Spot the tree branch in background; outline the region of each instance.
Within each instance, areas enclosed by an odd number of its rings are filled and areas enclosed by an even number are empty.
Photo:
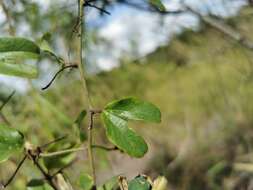
[[[94,8],[98,10],[102,13],[104,13],[108,15],[110,15],[110,12],[107,11],[103,8],[101,8],[95,5],[88,2],[85,2],[84,6],[90,7]]]
[[[0,0],[0,6],[1,6],[6,17],[6,22],[7,20],[8,26],[9,34],[13,36],[15,35],[15,29],[12,24],[12,19],[9,11],[7,7],[4,2],[4,0]]]
[[[238,31],[234,29],[230,26],[220,20],[215,19],[210,17],[211,16],[204,16],[192,8],[188,6],[185,4],[182,5],[186,8],[187,12],[188,11],[196,16],[203,22],[207,24],[217,30],[224,34],[228,37],[232,39],[244,47],[250,50],[253,50],[253,42],[249,39],[248,39],[244,36]]]

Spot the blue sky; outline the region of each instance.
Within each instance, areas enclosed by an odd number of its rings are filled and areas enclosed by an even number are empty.
[[[104,38],[109,42],[110,46],[101,44],[90,48],[95,50],[94,51],[96,55],[93,60],[101,70],[109,70],[114,67],[118,66],[119,60],[122,56],[132,55],[133,51],[133,44],[135,44],[134,51],[134,56],[141,57],[153,51],[158,47],[167,43],[175,33],[181,32],[185,28],[189,28],[198,29],[198,19],[194,16],[188,13],[186,14],[161,17],[159,15],[133,9],[126,6],[118,6],[110,10],[111,16],[99,17],[96,10],[88,10],[87,14],[88,16],[88,26],[91,28],[98,27],[98,33],[100,37]],[[204,14],[210,10],[215,14],[225,16],[236,14],[240,7],[244,4],[242,0],[185,0],[186,3]],[[3,83],[11,85],[20,90],[23,90],[27,80],[25,80],[18,78],[0,75],[0,85]],[[168,10],[180,8],[179,0],[164,0],[164,3]],[[50,0],[30,0],[34,2],[40,2],[43,10],[46,11],[48,6],[50,6]],[[4,22],[4,17],[0,8],[0,23]],[[59,0],[59,3],[66,2],[69,4],[70,1],[64,0]],[[224,6],[223,2],[228,2]]]

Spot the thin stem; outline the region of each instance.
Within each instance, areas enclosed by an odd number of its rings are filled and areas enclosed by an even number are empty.
[[[25,155],[18,165],[18,166],[15,171],[12,175],[8,180],[4,186],[5,189],[11,182],[12,182],[19,170],[23,164],[27,157],[27,155]]]
[[[78,36],[79,40],[78,47],[78,56],[79,58],[78,65],[81,81],[83,87],[83,91],[84,95],[87,99],[88,101],[89,109],[92,109],[91,99],[90,98],[89,93],[85,76],[84,68],[84,64],[83,59],[84,59],[83,46],[83,38],[84,28],[83,30],[84,24],[84,9],[83,7],[85,3],[85,0],[78,0],[79,9],[78,18]]]
[[[49,142],[44,144],[39,147],[41,149],[45,148],[52,144],[56,143],[63,140],[68,136],[66,135],[61,137],[60,137]]]
[[[78,66],[80,74],[81,80],[83,87],[83,92],[85,96],[88,101],[89,110],[92,110],[92,105],[88,90],[87,83],[85,77],[85,75],[83,61],[84,56],[83,51],[83,35],[84,31],[83,26],[84,28],[84,21],[82,20],[85,20],[84,13],[84,6],[86,2],[86,0],[78,0],[78,26],[78,32],[77,32],[79,40],[78,47],[78,58],[79,56]],[[92,176],[95,184],[94,189],[96,189],[96,177],[94,160],[92,148],[92,135],[93,121],[93,117],[94,113],[92,112],[90,112],[90,122],[88,130],[88,154],[90,163],[90,167],[92,172]]]
[[[82,147],[84,148],[78,148],[68,149],[60,151],[48,153],[42,153],[38,156],[43,157],[45,158],[46,157],[52,157],[62,155],[64,154],[76,152],[86,150],[86,148]]]

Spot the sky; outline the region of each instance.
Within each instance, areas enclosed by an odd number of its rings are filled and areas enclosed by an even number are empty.
[[[87,14],[88,17],[87,22],[89,27],[99,27],[98,31],[98,35],[110,42],[110,48],[108,48],[108,44],[104,45],[100,45],[100,47],[93,47],[95,54],[94,59],[97,65],[100,70],[110,70],[119,65],[119,59],[123,56],[134,54],[135,57],[142,57],[154,51],[158,47],[167,44],[173,35],[182,31],[187,28],[197,29],[199,22],[197,18],[189,13],[162,17],[159,15],[133,9],[126,6],[119,6],[110,10],[111,14],[110,16],[98,17],[96,10],[89,10]],[[237,0],[227,0],[228,4],[222,4],[223,0],[185,0],[186,3],[202,13],[205,14],[210,11],[214,14],[224,16],[224,17],[236,14],[240,7],[244,4],[243,1]],[[20,91],[25,91],[25,88],[27,81],[19,78],[0,75],[0,85],[4,83],[10,85]],[[180,0],[163,0],[167,10],[175,10],[180,8]],[[46,11],[48,6],[50,6],[50,0],[30,0],[33,2],[39,2],[43,10]],[[0,8],[0,23],[2,23],[5,19]],[[70,2],[65,0],[58,0],[63,1]]]

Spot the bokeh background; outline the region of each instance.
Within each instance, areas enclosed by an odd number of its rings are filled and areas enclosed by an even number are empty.
[[[158,125],[135,123],[130,125],[146,139],[150,147],[147,155],[141,159],[134,159],[117,152],[95,151],[98,182],[101,183],[112,176],[123,174],[130,178],[142,173],[155,177],[159,175],[167,176],[169,190],[186,190],[221,189],[248,190],[253,189],[253,128],[253,36],[253,6],[251,0],[163,0],[168,12],[164,14],[156,12],[141,0],[121,0],[104,1],[95,1],[97,6],[104,7],[111,15],[104,14],[93,8],[86,8],[85,59],[88,84],[93,103],[97,108],[101,108],[112,100],[127,96],[134,96],[152,102],[160,108],[162,113],[162,123]],[[60,67],[54,59],[43,58],[36,63],[40,72],[39,79],[31,80],[0,75],[0,100],[4,101],[12,91],[17,92],[0,114],[0,120],[23,132],[28,140],[35,145],[40,145],[60,136],[68,135],[68,140],[54,149],[65,147],[71,147],[75,142],[73,123],[87,101],[82,96],[78,73],[73,70],[62,73],[48,90],[42,92],[41,88],[47,84]],[[77,21],[77,2],[64,0],[0,0],[0,36],[23,36],[35,41],[41,38],[43,34],[51,34],[49,42],[55,52],[69,62],[76,60],[76,50],[77,42],[73,37],[73,29]],[[89,171],[86,152],[82,152],[75,155],[67,155],[62,159],[57,158],[43,163],[53,170],[74,160],[73,164],[63,172],[78,190],[77,176],[84,171]],[[31,162],[26,162],[9,189],[25,189],[25,184],[32,178],[41,176]],[[5,181],[13,172],[22,156],[18,156],[0,165],[0,180]],[[98,117],[95,126],[96,135],[95,140],[97,144],[111,145],[106,139],[103,127]]]

